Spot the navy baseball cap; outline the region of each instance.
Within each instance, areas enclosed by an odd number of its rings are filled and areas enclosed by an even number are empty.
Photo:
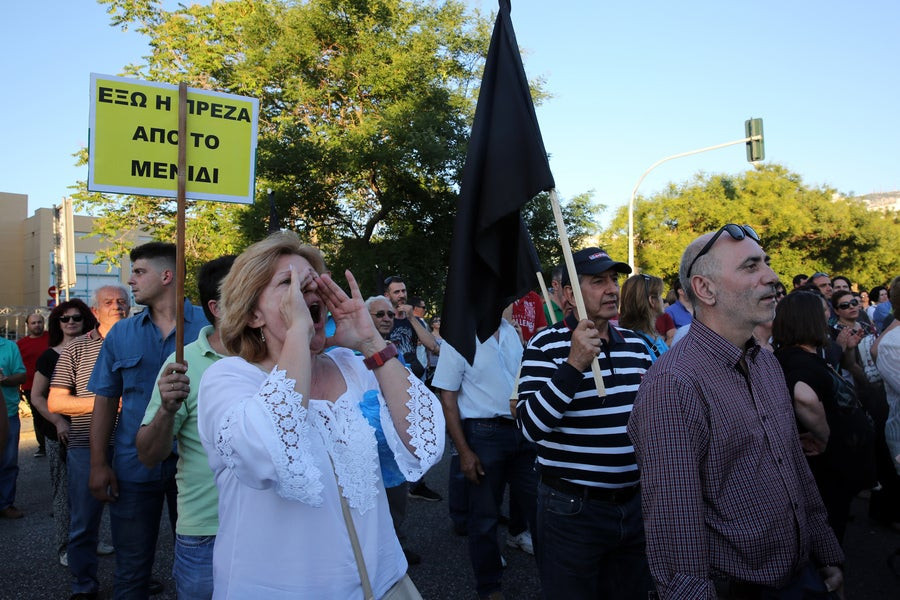
[[[626,263],[613,260],[605,251],[597,247],[589,247],[573,253],[573,260],[576,271],[579,275],[590,275],[602,273],[609,270],[624,274],[630,274],[632,271],[631,267]],[[570,285],[567,269],[562,281],[563,285]]]

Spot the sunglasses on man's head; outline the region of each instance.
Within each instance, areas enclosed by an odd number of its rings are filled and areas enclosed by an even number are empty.
[[[395,276],[390,276],[385,279],[384,281],[384,285],[387,286],[394,282],[403,283],[403,281],[401,277],[397,275],[393,275]]]
[[[374,313],[370,313],[374,317],[380,319],[385,317],[385,315],[393,319],[396,314],[394,311],[386,311],[382,310]]]
[[[690,278],[693,267],[697,260],[708,253],[723,232],[727,233],[736,241],[740,241],[748,237],[759,244],[760,240],[759,235],[748,225],[726,224],[718,230],[715,234],[700,251],[691,262],[687,271],[687,277]]]
[[[79,314],[74,315],[64,315],[59,317],[59,321],[63,323],[68,323],[70,320],[76,322],[80,322],[83,320],[83,316]]]
[[[860,303],[858,299],[854,299],[847,302],[843,302],[837,305],[836,308],[841,310],[845,310],[851,307],[856,307]]]

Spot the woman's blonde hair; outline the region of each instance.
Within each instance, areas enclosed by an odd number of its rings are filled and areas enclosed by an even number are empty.
[[[259,362],[267,356],[267,349],[258,329],[248,326],[254,317],[260,295],[273,276],[277,262],[281,256],[294,254],[305,258],[318,274],[326,273],[324,260],[320,251],[315,247],[302,244],[295,232],[281,231],[270,235],[263,240],[252,245],[237,257],[229,273],[221,283],[220,296],[221,312],[217,328],[224,347],[232,354],[240,356],[250,362]]]
[[[655,328],[655,322],[660,306],[655,309],[650,305],[650,298],[654,297],[658,298],[662,294],[664,287],[664,282],[660,278],[644,274],[630,276],[621,287],[619,324],[623,327],[648,334],[655,338],[658,335]]]

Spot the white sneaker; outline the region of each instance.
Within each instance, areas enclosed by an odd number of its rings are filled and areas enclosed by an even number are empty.
[[[67,551],[64,551],[59,553],[59,562],[62,566],[67,567],[68,567],[68,560]]]
[[[115,548],[110,544],[105,543],[101,541],[97,544],[96,554],[100,556],[104,556],[109,555],[115,552]]]
[[[534,551],[532,537],[530,532],[527,530],[515,536],[507,534],[507,546],[520,549],[529,554],[534,555]]]

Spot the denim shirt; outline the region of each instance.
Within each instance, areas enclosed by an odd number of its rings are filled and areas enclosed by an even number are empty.
[[[161,479],[161,465],[148,469],[139,461],[135,444],[135,438],[150,399],[157,376],[167,357],[175,351],[175,328],[163,339],[160,331],[150,317],[150,311],[146,308],[139,313],[116,323],[110,330],[105,338],[87,388],[96,395],[122,399],[122,406],[114,436],[113,469],[118,479],[131,482],[147,482]],[[196,340],[201,329],[209,324],[201,308],[191,305],[186,299],[184,311],[184,343],[188,344]]]

